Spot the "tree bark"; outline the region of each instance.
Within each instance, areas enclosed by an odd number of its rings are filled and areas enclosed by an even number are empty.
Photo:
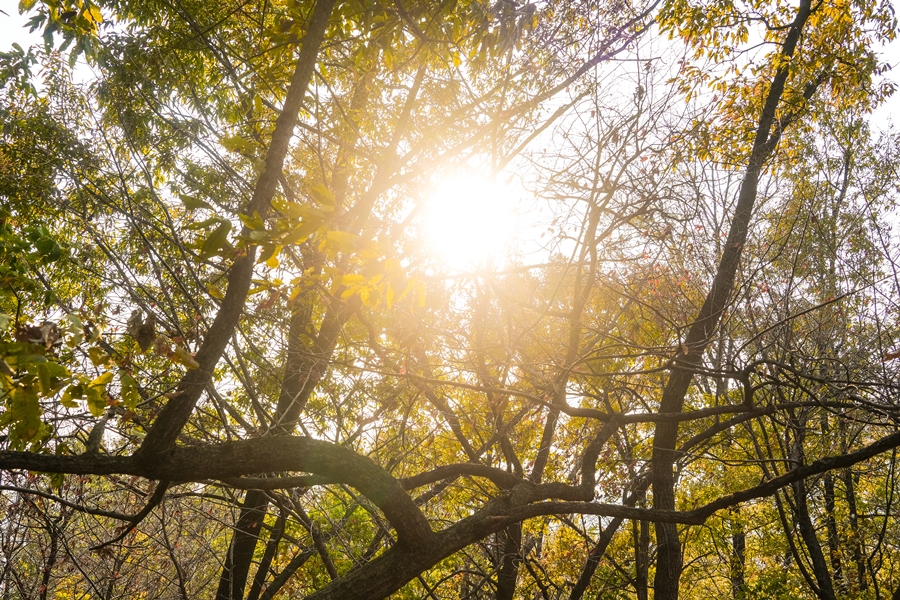
[[[659,409],[660,413],[680,413],[692,379],[692,369],[701,366],[704,353],[729,302],[741,256],[748,234],[763,165],[774,149],[781,135],[776,118],[776,112],[781,100],[788,77],[788,67],[782,64],[777,70],[767,95],[740,190],[734,216],[731,223],[724,250],[709,292],[696,319],[689,329],[682,346],[687,351],[683,358],[677,358],[664,390]],[[678,423],[658,423],[654,436],[651,466],[654,507],[663,510],[675,510],[675,482],[673,467],[678,455],[675,451],[678,435]],[[682,552],[676,525],[656,523],[657,565],[654,586],[656,600],[677,600],[679,581],[682,568]],[[781,54],[785,59],[793,56],[803,28],[811,12],[810,0],[802,0],[795,18],[787,34]]]
[[[827,531],[827,542],[832,571],[833,580],[836,588],[843,589],[843,572],[842,568],[839,535],[835,515],[835,491],[834,478],[831,473],[825,473],[823,477],[824,498],[826,527]]]
[[[649,600],[649,556],[650,534],[650,523],[646,521],[639,521],[639,538],[635,553],[636,573],[635,587],[637,600]]]
[[[799,481],[793,485],[796,507],[796,517],[801,536],[807,548],[810,558],[813,574],[816,580],[818,590],[814,590],[817,596],[822,600],[836,600],[832,579],[828,569],[828,565],[816,534],[815,529],[808,511],[807,491],[804,481]]]
[[[498,534],[501,555],[499,557],[500,568],[497,575],[497,587],[495,596],[496,600],[513,600],[516,588],[518,569],[521,559],[521,548],[522,530],[521,523],[517,523]]]
[[[245,495],[244,501],[240,506],[240,516],[234,528],[235,533],[229,548],[222,571],[216,596],[216,600],[242,600],[252,559],[266,513],[267,499],[264,493],[252,490]]]
[[[747,590],[745,576],[745,561],[746,535],[743,522],[739,520],[732,521],[732,534],[731,538],[732,546],[732,551],[730,561],[730,577],[733,596],[734,600],[745,600]]]
[[[586,564],[569,597],[569,600],[580,600],[583,596],[590,584],[591,580],[602,557],[605,553],[615,534],[622,522],[624,518],[618,517],[612,520],[602,531],[599,535],[596,543],[589,554]]]
[[[857,510],[855,491],[855,486],[852,469],[847,469],[843,471],[843,480],[845,485],[848,507],[851,532],[851,544],[853,556],[853,560],[856,566],[858,591],[863,592],[867,591],[866,564],[862,549],[862,541],[859,529],[859,520]]]
[[[182,379],[174,396],[170,398],[151,427],[137,454],[150,461],[170,448],[189,419],[197,402],[209,383],[214,369],[224,352],[242,315],[249,290],[256,257],[256,246],[248,246],[245,255],[235,260],[227,276],[228,285],[221,307],[196,355],[200,367],[189,371]],[[265,160],[265,167],[256,184],[246,213],[251,215],[255,212],[265,215],[273,198],[283,171],[283,167],[298,115],[315,68],[320,47],[335,4],[335,0],[317,0],[308,28],[301,43],[301,49],[282,110],[277,119]]]

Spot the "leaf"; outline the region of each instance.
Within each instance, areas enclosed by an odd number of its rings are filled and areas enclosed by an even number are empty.
[[[101,12],[99,8],[95,5],[91,5],[85,12],[85,16],[87,17],[96,24],[103,23],[103,17]]]
[[[26,442],[32,440],[41,428],[41,408],[38,396],[35,390],[29,386],[15,388],[12,392],[8,418],[15,424],[10,430],[10,437],[13,442]]]
[[[211,217],[203,221],[191,224],[186,226],[185,229],[190,230],[208,229],[210,227],[218,223],[222,223],[224,221],[219,217]]]
[[[173,361],[186,367],[189,369],[196,369],[200,367],[200,365],[194,358],[190,352],[180,345],[176,344],[170,357]]]
[[[71,409],[78,408],[79,404],[75,401],[84,398],[84,391],[81,383],[77,383],[69,386],[61,396],[60,401],[63,406]]]
[[[272,258],[277,256],[280,251],[282,247],[280,244],[271,243],[264,246],[262,251],[257,261],[258,263],[267,262]]]
[[[229,221],[224,221],[206,238],[202,245],[200,254],[201,259],[205,259],[219,252],[228,243],[227,239],[232,226]]]
[[[213,210],[213,207],[205,201],[182,194],[179,197],[181,201],[188,210],[195,210],[200,209]]]
[[[220,287],[212,283],[208,283],[206,286],[208,293],[214,298],[221,300],[225,298],[225,294]]]
[[[64,330],[68,335],[66,341],[67,347],[74,348],[82,343],[84,336],[84,327],[81,317],[73,313],[69,313],[66,318],[68,325]]]
[[[310,189],[310,193],[316,201],[323,205],[334,208],[335,204],[335,199],[333,193],[328,188],[321,184],[317,184]]]
[[[107,406],[105,395],[96,388],[92,387],[85,388],[85,397],[89,411],[94,417],[101,417]]]
[[[226,136],[219,142],[223,147],[232,152],[248,155],[254,155],[256,147],[254,143],[244,138],[237,136]]]
[[[358,237],[353,234],[336,230],[332,230],[327,232],[322,243],[323,249],[327,251],[329,255],[333,257],[342,252],[346,253],[353,251],[356,242]]]
[[[114,375],[112,371],[107,371],[94,379],[89,383],[89,387],[94,388],[98,388],[104,390],[108,384],[112,379]]]
[[[320,227],[321,221],[310,220],[308,221],[304,220],[301,224],[296,227],[281,239],[282,245],[290,245],[304,242]]]
[[[37,363],[36,367],[38,374],[42,393],[48,394],[52,387],[50,371],[46,363]]]
[[[89,410],[93,416],[97,417],[101,416],[107,407],[106,392],[106,387],[113,378],[114,374],[112,371],[107,371],[102,374],[91,381],[87,386],[83,387],[84,397],[87,402]]]
[[[364,305],[368,307],[373,308],[377,306],[381,298],[381,294],[377,287],[366,286],[361,289],[360,298]]]
[[[141,397],[138,390],[138,386],[136,380],[125,369],[119,370],[119,377],[121,385],[121,399],[125,407],[129,409],[133,409],[141,402]]]
[[[273,307],[279,298],[281,294],[281,290],[276,288],[277,289],[273,289],[267,299],[260,303],[257,307],[257,311],[262,311],[267,310]]]
[[[90,360],[94,367],[99,367],[107,365],[111,359],[110,355],[104,352],[101,348],[95,346],[88,349],[88,355]]]
[[[254,231],[266,231],[266,226],[264,221],[258,212],[254,212],[252,217],[244,214],[239,215],[240,220],[249,228]]]
[[[358,274],[354,274],[346,274],[341,277],[341,284],[349,288],[357,288],[364,284],[366,280],[364,276]]]

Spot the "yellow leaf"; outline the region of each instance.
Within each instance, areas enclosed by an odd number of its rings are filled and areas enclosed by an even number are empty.
[[[215,298],[220,300],[224,298],[225,294],[220,288],[212,284],[207,284],[207,289],[210,295]]]
[[[112,371],[107,371],[102,374],[91,381],[89,384],[90,387],[100,387],[104,388],[112,379],[114,375]]]
[[[102,14],[100,10],[97,6],[91,6],[85,11],[84,15],[86,18],[96,24],[102,23],[103,19]]]
[[[333,208],[335,204],[335,199],[331,191],[322,184],[317,184],[310,189],[311,195],[321,204]]]
[[[357,239],[358,239],[356,235],[346,232],[333,230],[326,233],[326,238],[328,241],[337,245],[340,250],[345,252],[352,250]]]
[[[190,352],[180,345],[175,345],[174,349],[170,358],[176,363],[181,364],[189,369],[196,369],[200,367],[199,363],[194,358]]]
[[[377,288],[369,287],[363,287],[360,293],[360,298],[365,306],[372,308],[376,307],[380,301],[381,295]]]
[[[341,284],[348,287],[358,287],[364,283],[366,278],[361,275],[357,274],[345,274],[341,279]]]

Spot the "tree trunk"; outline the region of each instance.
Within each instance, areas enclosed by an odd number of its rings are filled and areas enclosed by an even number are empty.
[[[246,493],[245,498],[241,505],[241,513],[235,528],[235,532],[227,554],[215,600],[242,600],[251,564],[268,503],[268,499],[264,492],[256,490],[251,490]]]
[[[730,577],[733,596],[734,600],[742,600],[746,599],[745,560],[746,536],[743,522],[738,519],[732,522],[732,551],[730,563]]]
[[[838,531],[835,516],[835,489],[833,476],[830,472],[824,474],[823,479],[825,511],[825,516],[827,532],[827,540],[832,570],[833,581],[838,589],[844,590],[843,574],[840,553],[840,547]]]
[[[635,584],[637,600],[648,600],[649,596],[649,553],[650,533],[649,522],[645,521],[640,521],[637,525],[639,532],[639,538],[636,542],[635,560],[636,566],[636,573]]]
[[[776,115],[788,77],[787,61],[776,71],[766,97],[745,174],[740,186],[737,203],[722,255],[706,299],[677,352],[676,360],[663,392],[659,408],[660,413],[680,413],[693,376],[692,370],[702,365],[704,352],[712,340],[716,328],[729,303],[742,253],[748,234],[763,165],[773,151],[781,136],[781,128],[777,126]],[[651,467],[654,508],[664,510],[675,510],[674,467],[677,455],[678,422],[658,423],[654,435]],[[682,568],[682,553],[676,524],[656,523],[657,565],[654,582],[655,600],[677,600],[679,581]],[[793,56],[802,31],[811,13],[811,0],[801,0],[796,16],[788,31],[781,53],[786,59]],[[811,97],[819,85],[807,87],[805,94]]]
[[[521,549],[522,528],[519,522],[498,534],[502,554],[499,558],[500,566],[497,577],[496,600],[512,600],[515,593],[517,580],[518,568],[522,558],[520,555]]]
[[[828,565],[818,539],[808,511],[807,494],[805,483],[801,481],[793,485],[796,505],[796,516],[801,536],[807,548],[812,566],[813,574],[817,584],[816,595],[822,600],[836,600],[832,579],[828,569]]]
[[[569,597],[569,600],[581,600],[584,594],[587,589],[599,563],[623,519],[616,517],[603,530],[599,536],[595,545],[589,554],[587,562]]]
[[[843,473],[843,480],[845,485],[849,514],[849,519],[851,531],[851,544],[853,556],[853,560],[856,565],[858,590],[864,593],[867,589],[866,567],[865,558],[862,551],[862,540],[860,535],[854,483],[852,469],[846,469]]]

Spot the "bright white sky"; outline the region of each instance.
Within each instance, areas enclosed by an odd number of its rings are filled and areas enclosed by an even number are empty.
[[[34,43],[41,38],[37,33],[31,35],[24,26],[27,21],[27,18],[18,14],[18,2],[15,0],[0,0],[0,10],[7,14],[0,14],[0,51],[6,52],[11,48],[13,43],[18,43],[24,48],[30,43]]]

